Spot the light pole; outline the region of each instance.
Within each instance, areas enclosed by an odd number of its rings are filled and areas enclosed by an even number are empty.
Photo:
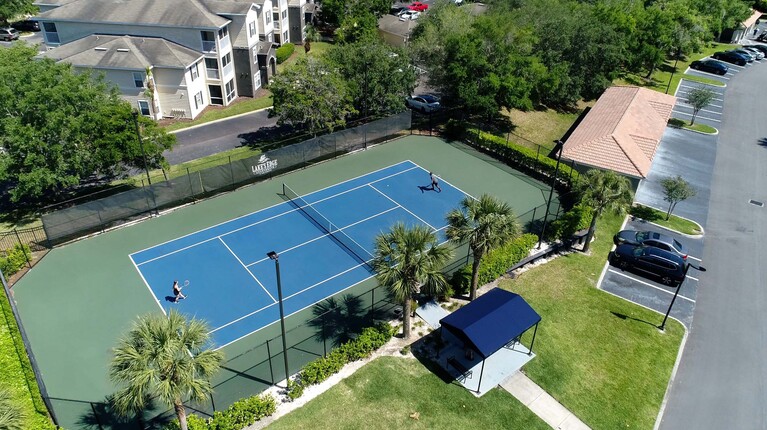
[[[675,301],[683,284],[686,279],[688,271],[690,267],[694,268],[699,271],[704,272],[707,270],[701,266],[696,266],[686,262],[684,273],[684,277],[677,287],[671,302],[664,317],[662,324],[658,327],[661,331],[665,331],[665,325]]]
[[[148,169],[146,154],[142,139],[140,132],[138,121],[138,112],[133,109],[132,115],[136,131],[136,133],[139,144],[142,154],[143,161],[144,167],[149,185],[151,185],[151,181],[150,176]]]
[[[555,186],[563,148],[564,143],[560,140],[555,140],[556,145],[554,149],[557,155],[557,160],[554,175],[554,179],[551,186],[550,191],[547,202],[546,210],[545,214],[542,228],[537,248],[540,249],[542,245],[542,241],[544,236],[545,231],[550,208],[551,201],[553,197],[554,186]]]
[[[286,384],[288,383],[290,374],[288,365],[288,361],[286,341],[286,335],[284,319],[283,297],[282,293],[279,260],[278,254],[274,251],[267,252],[268,257],[275,262],[276,276],[277,281],[278,297],[280,316],[281,331],[282,337],[283,354],[286,379]]]
[[[668,94],[673,77],[676,70],[679,58],[681,54],[681,46],[678,46],[676,52],[676,56],[675,60],[674,67],[672,70],[671,75],[669,79],[665,93],[666,94]]]

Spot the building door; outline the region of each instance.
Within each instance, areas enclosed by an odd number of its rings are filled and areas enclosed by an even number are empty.
[[[223,92],[221,86],[217,85],[208,85],[209,92],[210,96],[210,104],[215,105],[224,105]]]

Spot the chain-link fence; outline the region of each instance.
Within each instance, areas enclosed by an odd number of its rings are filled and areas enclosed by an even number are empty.
[[[365,148],[369,145],[389,139],[396,135],[409,133],[411,122],[410,111],[405,112],[326,135],[317,137],[295,144],[274,149],[250,158],[238,160],[229,159],[225,164],[193,172],[165,181],[145,186],[41,215],[48,242],[54,245],[106,229],[149,214],[212,194],[268,179],[280,174]]]

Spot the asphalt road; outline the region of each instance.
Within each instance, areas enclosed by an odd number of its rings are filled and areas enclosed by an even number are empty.
[[[260,139],[281,132],[276,125],[277,119],[268,117],[268,110],[263,110],[217,122],[204,124],[195,128],[185,129],[175,133],[177,138],[177,144],[172,151],[167,151],[163,154],[171,165],[179,164],[188,161],[246,145],[256,145]]]
[[[703,254],[704,265],[708,270],[700,279],[694,320],[678,372],[673,382],[660,429],[665,430],[689,429],[767,429],[767,292],[767,267],[764,263],[766,255],[763,239],[767,233],[767,208],[749,204],[750,198],[767,203],[767,123],[761,102],[767,99],[767,76],[763,67],[754,66],[742,71],[728,83],[712,180],[705,248]]]

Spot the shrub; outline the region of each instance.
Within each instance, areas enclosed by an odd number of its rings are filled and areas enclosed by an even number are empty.
[[[10,250],[4,252],[5,256],[0,256],[0,268],[5,276],[10,276],[16,273],[26,264],[28,259],[31,260],[32,256],[31,251],[28,245],[17,244]]]
[[[187,416],[187,422],[189,430],[239,430],[265,417],[272,415],[276,410],[276,403],[274,398],[268,395],[262,396],[254,396],[237,401],[224,411],[218,411],[214,413],[213,417],[206,420],[195,415],[191,415]],[[178,430],[180,427],[177,419],[165,427],[165,430]]]
[[[289,379],[287,386],[287,394],[288,398],[292,401],[302,396],[304,391],[304,386],[302,382]]]
[[[589,227],[593,211],[590,207],[582,204],[578,204],[569,211],[565,212],[560,218],[550,224],[547,228],[546,236],[550,239],[557,240],[567,239],[573,236],[575,232],[585,229]]]
[[[291,43],[285,43],[276,50],[276,60],[277,64],[280,64],[287,60],[294,52],[295,48],[295,45]]]
[[[479,274],[479,284],[482,285],[489,283],[503,275],[510,268],[528,256],[530,250],[534,247],[538,240],[537,236],[533,234],[525,234],[515,239],[510,241],[502,246],[487,253],[484,257],[480,265]],[[466,265],[461,270],[454,272],[451,282],[455,291],[465,295],[469,290],[471,279],[471,265]]]

